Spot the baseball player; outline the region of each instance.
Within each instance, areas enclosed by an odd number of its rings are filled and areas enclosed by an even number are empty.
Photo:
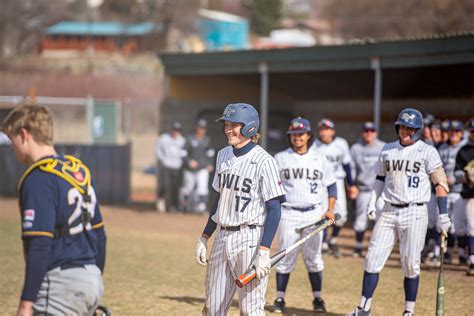
[[[18,309],[16,315],[93,315],[103,294],[103,285],[102,274],[105,262],[106,234],[89,169],[77,158],[70,156],[58,156],[53,146],[53,124],[51,114],[45,107],[33,105],[21,105],[10,112],[3,124],[3,130],[11,140],[13,150],[18,161],[30,165],[18,182],[19,201],[22,223],[22,239],[26,266],[24,284]]]
[[[468,268],[467,275],[474,276],[474,118],[471,118],[467,125],[469,132],[469,139],[466,145],[461,148],[458,152],[456,159],[455,172],[454,172],[456,179],[463,183],[461,194],[464,206],[467,225],[467,237],[469,252],[469,260],[470,264]]]
[[[362,254],[362,245],[364,233],[368,226],[368,219],[366,211],[376,174],[376,164],[381,151],[385,143],[377,138],[377,131],[374,122],[365,122],[362,127],[362,132],[361,139],[351,147],[351,155],[355,167],[356,179],[356,184],[359,190],[359,194],[356,200],[356,218],[353,226],[356,233],[356,242],[353,257],[360,257]],[[376,205],[379,214],[383,207],[383,200],[378,198]],[[370,220],[376,220],[373,216]]]
[[[204,213],[207,206],[208,193],[209,173],[213,170],[212,161],[215,152],[210,146],[210,138],[206,135],[207,127],[207,121],[203,119],[199,119],[196,126],[195,134],[187,138],[184,148],[186,155],[184,159],[183,186],[181,190],[182,196],[182,208],[186,211],[193,211],[197,213]],[[195,207],[193,201],[194,195],[198,195]]]
[[[422,138],[425,143],[432,145],[434,145],[431,129],[432,124],[435,122],[435,116],[430,113],[426,113],[422,116],[424,117],[423,122],[424,126],[423,129]]]
[[[181,124],[178,122],[173,122],[169,132],[163,134],[158,140],[155,147],[155,153],[157,158],[158,164],[157,202],[156,205],[158,211],[163,213],[167,209],[174,211],[179,208],[179,194],[181,183],[181,171],[185,154],[183,148],[185,143],[185,139],[182,135],[181,128]]]
[[[414,109],[409,108],[401,111],[395,124],[398,140],[384,146],[380,155],[377,171],[377,175],[367,210],[368,214],[376,211],[375,202],[382,195],[385,205],[372,233],[366,258],[362,292],[360,303],[350,315],[370,315],[372,298],[378,282],[379,274],[390,254],[394,245],[398,240],[402,269],[404,273],[405,307],[403,315],[414,315],[415,303],[418,289],[420,269],[420,256],[423,246],[428,222],[426,204],[430,198],[431,181],[435,185],[439,211],[439,228],[445,234],[451,225],[447,210],[447,194],[449,190],[446,175],[443,169],[440,157],[436,149],[420,140],[423,127],[423,118],[420,112]]]
[[[467,238],[465,210],[460,193],[462,189],[462,183],[456,181],[456,178],[454,174],[456,158],[458,151],[464,146],[463,135],[464,127],[462,122],[457,120],[450,121],[449,134],[449,141],[441,145],[438,150],[446,172],[450,190],[448,196],[448,213],[453,224],[448,232],[447,245],[447,251],[445,254],[445,263],[452,263],[452,251],[455,244],[455,239],[457,239],[459,250],[459,260],[460,264],[466,264],[465,249],[467,245]]]
[[[451,127],[451,123],[450,120],[443,120],[440,125],[440,136],[438,141],[438,137],[436,137],[438,147],[443,143],[445,143],[449,141],[449,132]]]
[[[323,119],[318,123],[319,133],[319,138],[314,141],[312,147],[326,157],[329,162],[333,165],[334,171],[337,181],[337,186],[338,198],[334,207],[334,213],[341,214],[341,219],[333,226],[332,235],[328,243],[323,243],[323,251],[328,247],[336,258],[341,257],[337,244],[337,238],[341,229],[347,220],[347,202],[345,197],[346,193],[344,179],[346,178],[348,185],[348,194],[350,198],[355,198],[359,192],[352,177],[351,164],[351,157],[348,143],[345,139],[335,136],[335,125],[333,121],[329,119]]]
[[[197,262],[201,265],[206,265],[207,241],[216,229],[217,232],[209,258],[205,282],[206,286],[205,304],[202,315],[223,315],[227,313],[237,288],[241,315],[264,315],[265,295],[270,267],[270,247],[279,224],[281,213],[281,203],[286,201],[275,160],[263,148],[256,144],[258,140],[259,115],[253,106],[243,103],[228,104],[218,121],[223,121],[223,129],[229,145],[220,150],[217,155],[215,175],[211,186],[218,194],[218,198],[212,207],[208,221],[201,236],[198,240],[195,253]],[[257,279],[244,287],[238,289],[234,281],[250,267],[254,267]]]
[[[287,248],[311,232],[311,227],[297,233],[295,229],[305,226],[309,223],[319,221],[323,216],[334,218],[333,212],[334,204],[337,197],[336,179],[333,171],[333,167],[324,156],[317,153],[313,150],[309,150],[313,138],[309,121],[304,118],[299,117],[291,120],[287,133],[292,146],[276,154],[275,158],[286,194],[287,202],[283,204],[278,236],[280,250]],[[321,252],[323,232],[310,239],[302,247],[303,258],[307,269],[313,293],[313,307],[316,312],[327,312],[323,299],[321,298],[323,262]],[[298,251],[294,251],[281,260],[276,269],[277,297],[274,303],[275,312],[283,312],[285,304],[284,298],[290,274],[295,269]],[[328,211],[322,209],[323,190],[328,190]]]

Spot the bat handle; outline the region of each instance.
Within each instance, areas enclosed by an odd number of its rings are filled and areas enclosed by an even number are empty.
[[[235,280],[236,284],[239,288],[241,288],[247,284],[256,277],[256,272],[254,268],[250,268],[246,273],[242,274],[239,278]]]

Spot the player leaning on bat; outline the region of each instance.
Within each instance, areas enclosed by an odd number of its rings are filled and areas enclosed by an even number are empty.
[[[372,233],[366,258],[361,299],[359,305],[350,315],[370,315],[372,299],[379,279],[379,274],[398,239],[402,270],[404,274],[405,305],[403,315],[414,315],[415,305],[419,282],[421,252],[423,248],[428,222],[427,208],[426,204],[430,198],[431,181],[435,185],[439,215],[438,221],[440,229],[445,235],[451,224],[447,211],[448,182],[440,157],[436,149],[420,140],[423,127],[423,118],[420,112],[414,109],[404,109],[400,113],[395,124],[398,140],[384,146],[380,155],[377,169],[378,173],[367,210],[368,213],[375,212],[375,202],[382,193],[385,205]]]
[[[228,104],[218,121],[223,121],[223,130],[229,145],[220,150],[217,155],[215,174],[212,184],[213,189],[219,194],[211,210],[209,218],[203,232],[196,245],[196,259],[199,264],[206,265],[207,240],[216,230],[216,235],[208,262],[205,285],[206,291],[203,315],[223,315],[227,313],[237,289],[241,315],[264,315],[265,296],[270,266],[270,247],[279,224],[281,212],[281,203],[286,201],[275,161],[263,148],[256,144],[258,140],[259,115],[253,106],[243,103]],[[257,279],[244,287],[237,288],[235,280],[252,266],[255,268]]]
[[[299,117],[291,120],[287,133],[291,146],[285,150],[275,155],[287,200],[283,205],[278,235],[280,251],[289,247],[312,232],[315,227],[308,227],[298,232],[294,230],[318,221],[323,217],[334,218],[333,210],[337,195],[336,179],[333,171],[333,167],[325,157],[314,150],[310,150],[313,138],[309,120]],[[301,246],[305,265],[307,269],[313,293],[313,307],[316,312],[326,312],[325,304],[321,297],[322,281],[322,272],[324,268],[321,251],[323,232],[319,233]],[[274,303],[275,312],[283,312],[285,304],[284,297],[290,275],[295,267],[299,251],[293,251],[280,261],[276,268],[277,297]],[[322,209],[322,199],[327,196],[322,191],[328,190],[328,206],[327,210]]]

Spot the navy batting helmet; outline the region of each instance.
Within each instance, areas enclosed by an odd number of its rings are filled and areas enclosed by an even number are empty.
[[[305,119],[306,118],[297,117],[291,121],[287,131],[287,135],[288,134],[311,133],[311,128],[309,120]]]
[[[416,129],[416,131],[411,137],[411,141],[416,141],[420,139],[422,134],[423,124],[423,116],[418,110],[410,108],[406,108],[399,113],[397,121],[394,123],[396,127],[397,133],[398,135],[398,130],[400,125]]]
[[[234,103],[226,106],[223,112],[223,116],[215,121],[228,121],[236,123],[241,123],[244,125],[241,129],[241,134],[245,137],[249,138],[256,135],[258,131],[259,125],[259,115],[255,108],[252,105],[244,103]]]

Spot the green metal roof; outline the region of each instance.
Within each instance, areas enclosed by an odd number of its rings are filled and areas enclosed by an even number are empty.
[[[383,68],[399,68],[444,65],[474,64],[474,31],[461,33],[438,35],[415,38],[372,40],[364,40],[342,45],[279,49],[259,50],[248,50],[224,52],[212,52],[187,54],[183,53],[165,53],[159,55],[165,67],[167,75],[210,75],[253,74],[258,73],[259,63],[266,62],[270,73],[312,72],[317,71],[367,70],[371,68],[371,58],[379,57]]]

